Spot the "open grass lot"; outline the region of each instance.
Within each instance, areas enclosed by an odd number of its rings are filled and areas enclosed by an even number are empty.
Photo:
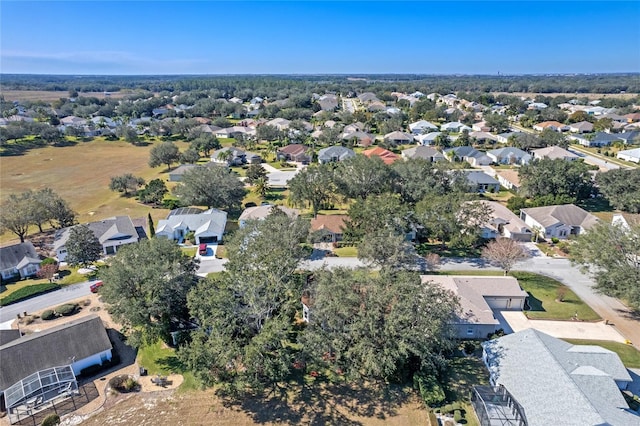
[[[24,90],[3,90],[2,94],[7,101],[12,101],[16,100],[21,101],[40,101],[49,102],[57,100],[61,98],[69,98],[69,91],[56,91]],[[121,91],[117,92],[108,92],[111,94],[105,97],[104,92],[84,92],[78,93],[82,97],[94,97],[100,99],[111,98],[115,98],[117,99],[122,98],[132,93],[131,91]]]
[[[518,279],[521,287],[529,294],[528,303],[531,309],[525,312],[528,318],[533,319],[558,320],[570,320],[577,312],[579,320],[586,321],[598,321],[602,318],[596,313],[574,293],[568,287],[553,279],[545,276],[526,272],[512,272],[513,276]],[[559,295],[564,291],[564,302],[557,301]]]
[[[571,320],[575,313],[578,312],[578,318],[583,321],[598,321],[603,319],[565,285],[551,278],[534,273],[513,271],[509,274],[516,278],[521,286],[529,295],[528,302],[531,310],[525,311],[527,318],[545,320]],[[437,273],[443,275],[497,276],[503,276],[502,271],[491,271],[482,270],[478,271],[443,271]],[[556,301],[559,291],[564,292],[564,302]]]
[[[563,339],[570,343],[578,345],[594,345],[601,346],[618,354],[624,365],[628,368],[640,368],[640,351],[633,346],[622,343],[609,341],[572,339]]]
[[[262,397],[246,397],[239,401],[221,398],[213,388],[202,391],[179,392],[174,394],[160,392],[134,395],[110,408],[84,421],[83,426],[101,426],[107,424],[127,424],[143,426],[170,425],[227,425],[231,426],[301,424],[324,425],[400,426],[429,425],[428,414],[423,404],[409,387],[387,386],[381,388],[319,385],[310,387],[284,387],[281,392],[268,393]]]
[[[148,370],[148,375],[154,375],[158,374],[165,375],[175,373],[183,375],[184,381],[178,389],[181,391],[187,391],[199,389],[201,386],[199,382],[191,372],[187,371],[179,361],[175,354],[175,350],[158,341],[152,345],[147,345],[142,347],[138,350],[137,363]]]
[[[147,181],[157,178],[167,179],[166,167],[152,169],[147,166],[151,145],[139,147],[120,141],[106,141],[100,137],[90,142],[79,142],[76,146],[58,147],[47,147],[30,150],[19,156],[0,156],[0,180],[2,184],[2,197],[30,189],[36,190],[46,187],[50,187],[65,199],[78,214],[78,221],[82,223],[118,215],[128,215],[132,217],[145,217],[150,211],[155,222],[166,217],[168,210],[152,208],[139,203],[133,198],[126,198],[108,188],[111,177],[127,173],[132,173],[143,178]],[[1,239],[3,243],[15,239],[15,235],[6,233]],[[181,150],[186,149],[186,143],[177,143]],[[33,227],[30,231],[35,232],[37,228]]]

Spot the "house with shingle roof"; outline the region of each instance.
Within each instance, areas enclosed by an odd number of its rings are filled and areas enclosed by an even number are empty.
[[[248,207],[243,211],[239,217],[238,222],[239,227],[242,228],[246,226],[246,222],[252,220],[263,220],[275,209],[279,210],[284,213],[292,219],[298,218],[300,211],[296,209],[290,208],[283,206],[278,206],[269,204],[258,206]]]
[[[488,174],[483,171],[479,170],[470,170],[462,170],[462,172],[466,177],[471,191],[480,193],[489,192],[493,192],[497,193],[500,189],[500,183],[494,178]]]
[[[436,149],[429,146],[424,146],[419,146],[403,150],[401,153],[402,158],[407,159],[414,159],[419,158],[424,159],[428,161],[433,162],[441,161],[446,159],[442,153]]]
[[[423,134],[431,131],[438,130],[438,127],[434,124],[425,120],[420,120],[409,124],[409,128],[412,134],[417,135]]]
[[[282,148],[278,149],[277,153],[277,157],[279,160],[299,162],[303,163],[307,163],[311,161],[310,148],[304,145],[300,144],[290,144]]]
[[[467,339],[483,339],[494,333],[502,327],[494,312],[496,310],[503,310],[518,311],[523,309],[528,294],[521,288],[515,277],[503,276],[484,277],[478,276],[428,275],[422,275],[421,279],[424,284],[431,283],[438,285],[450,291],[458,297],[462,309],[453,319],[452,324],[455,328],[458,338]]]
[[[451,161],[466,161],[473,166],[489,165],[494,161],[483,152],[477,150],[471,146],[463,146],[461,147],[457,147],[446,149],[444,152],[445,156]]]
[[[226,225],[227,219],[227,213],[223,211],[215,209],[210,209],[200,213],[193,213],[189,212],[182,214],[182,212],[172,213],[164,220],[160,220],[157,225],[155,234],[156,238],[166,238],[170,240],[181,242],[188,233],[193,232],[196,244],[204,244],[221,242]]]
[[[138,242],[141,238],[140,235],[146,236],[145,230],[135,226],[132,220],[129,216],[117,216],[85,224],[94,234],[102,246],[104,255],[114,255],[121,246]],[[56,231],[54,238],[54,248],[58,261],[65,261],[67,254],[66,246],[72,227],[68,227]]]
[[[543,238],[554,238],[565,239],[572,235],[579,235],[584,233],[594,226],[599,223],[599,219],[581,208],[572,204],[567,204],[563,205],[558,205],[530,208],[521,209],[520,218],[533,230],[538,230]]]
[[[384,140],[387,144],[395,146],[405,144],[409,144],[413,142],[413,136],[403,132],[399,131],[394,131],[384,135]]]
[[[533,126],[533,129],[539,131],[543,131],[546,129],[548,129],[559,132],[568,130],[568,126],[565,125],[556,121],[546,121],[537,124]]]
[[[484,200],[480,202],[489,207],[491,211],[489,221],[482,225],[482,237],[488,239],[502,237],[524,242],[530,242],[533,234],[530,228],[527,224],[504,205],[494,201],[488,201]]]
[[[342,146],[336,145],[319,150],[318,155],[318,162],[322,164],[333,162],[338,162],[346,160],[355,157],[355,152],[351,149]]]
[[[558,146],[549,146],[543,148],[532,150],[531,153],[534,159],[541,159],[545,158],[552,159],[562,159],[568,161],[576,161],[579,157],[575,154],[564,149]]]
[[[41,397],[41,404],[45,404],[48,400],[60,397],[64,387],[73,385],[77,389],[76,377],[86,368],[95,365],[99,365],[111,360],[113,348],[101,319],[96,314],[92,314],[42,331],[32,333],[12,340],[0,346],[0,365],[2,369],[0,376],[0,407],[12,410],[33,397]],[[68,374],[68,382],[58,375],[66,370]],[[33,380],[28,380],[29,376],[39,373]]]
[[[532,158],[530,154],[516,147],[504,147],[502,148],[494,149],[487,152],[487,156],[491,158],[495,163],[508,165],[513,164],[523,165],[528,163]]]
[[[495,176],[502,186],[508,189],[512,189],[516,191],[520,188],[521,183],[520,182],[519,174],[518,170],[511,169],[509,170],[498,170]]]
[[[343,235],[346,223],[349,219],[349,215],[318,215],[311,220],[310,228],[314,235],[314,239],[317,241],[334,243],[342,240]]]
[[[640,164],[640,148],[634,148],[636,149],[623,150],[618,152],[617,157],[617,158],[625,161],[634,162]]]
[[[353,142],[354,144],[359,146],[366,147],[370,146],[373,142],[375,138],[374,136],[368,133],[361,131],[343,131],[339,136],[341,140]]]
[[[593,124],[587,121],[580,121],[582,122],[574,123],[569,125],[569,131],[573,133],[588,133],[593,131]]]
[[[40,268],[41,259],[30,240],[25,242],[0,248],[0,273],[2,280],[8,280],[16,278],[24,278],[35,275]]]
[[[595,345],[574,345],[531,328],[482,343],[483,359],[489,371],[491,385],[504,387],[524,410],[527,426],[561,425],[566,426],[607,425],[628,426],[640,424],[640,418],[637,412],[631,411],[621,392],[632,382],[632,378],[616,353]]]

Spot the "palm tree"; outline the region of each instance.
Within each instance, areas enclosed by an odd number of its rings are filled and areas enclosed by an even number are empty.
[[[268,182],[266,178],[261,178],[256,181],[254,187],[254,191],[259,195],[264,198],[270,189]]]

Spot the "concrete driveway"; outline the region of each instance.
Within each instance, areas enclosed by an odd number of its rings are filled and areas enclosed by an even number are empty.
[[[604,321],[594,322],[568,321],[532,320],[528,319],[523,312],[515,311],[501,311],[495,314],[501,322],[504,320],[513,333],[526,329],[533,328],[557,338],[585,339],[590,340],[604,340],[625,343],[626,339],[611,325],[606,325]]]

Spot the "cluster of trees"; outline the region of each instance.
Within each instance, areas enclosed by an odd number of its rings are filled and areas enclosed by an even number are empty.
[[[76,223],[76,214],[70,207],[67,202],[50,188],[46,188],[36,191],[29,190],[19,194],[12,194],[2,203],[2,207],[0,213],[0,229],[2,232],[9,231],[18,236],[23,243],[29,229],[33,225],[37,226],[39,231],[43,233],[43,226],[48,223],[54,228],[62,228],[70,226]]]
[[[178,358],[206,384],[221,384],[229,391],[242,392],[274,386],[300,374],[330,370],[349,379],[374,379],[405,381],[418,371],[434,374],[445,366],[443,353],[454,347],[450,320],[460,307],[452,294],[438,286],[422,282],[417,272],[401,271],[387,267],[374,271],[367,269],[306,272],[299,270],[299,262],[309,254],[305,244],[309,235],[309,221],[301,218],[293,219],[275,209],[265,220],[251,221],[226,241],[229,260],[223,273],[195,282],[194,261],[183,256],[175,245],[166,240],[153,238],[119,250],[102,274],[104,284],[102,294],[116,320],[125,325],[126,334],[134,345],[160,338],[167,339],[171,323],[197,318],[200,328],[185,337],[178,350]],[[302,325],[300,300],[303,295],[311,309],[309,326]]]
[[[434,163],[421,159],[395,162],[390,166],[383,163],[378,157],[357,156],[337,164],[313,164],[297,174],[289,183],[291,201],[298,205],[309,205],[315,216],[321,209],[331,207],[334,203],[353,200],[349,208],[350,220],[345,231],[345,240],[355,243],[364,243],[361,253],[368,253],[366,246],[392,236],[404,238],[408,234],[416,234],[419,240],[431,239],[463,247],[471,247],[480,240],[480,224],[488,219],[490,212],[486,204],[474,202],[477,198],[472,192],[466,177],[462,172],[451,169],[449,163]]]

